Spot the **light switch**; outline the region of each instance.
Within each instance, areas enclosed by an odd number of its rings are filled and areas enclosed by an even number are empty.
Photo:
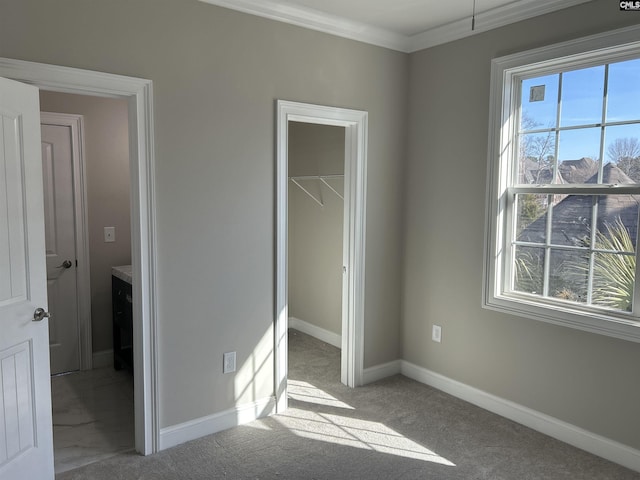
[[[115,227],[104,227],[104,242],[106,243],[115,242]]]
[[[440,343],[442,340],[442,330],[441,326],[437,325],[433,325],[432,330],[432,340],[435,342]]]

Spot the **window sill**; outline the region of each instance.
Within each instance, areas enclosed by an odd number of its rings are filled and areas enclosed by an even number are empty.
[[[619,315],[605,311],[599,312],[584,312],[558,304],[549,305],[543,304],[519,297],[503,295],[504,296],[491,296],[483,300],[483,308],[504,313],[588,332],[612,337],[633,342],[640,343],[640,322],[630,319],[631,316]]]

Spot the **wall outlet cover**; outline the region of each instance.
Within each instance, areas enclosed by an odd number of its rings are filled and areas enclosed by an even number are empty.
[[[115,227],[104,227],[104,242],[107,243],[115,242]]]
[[[230,373],[236,371],[236,352],[228,352],[223,354],[223,373]]]

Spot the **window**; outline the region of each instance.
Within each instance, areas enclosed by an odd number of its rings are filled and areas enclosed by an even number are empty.
[[[640,28],[634,27],[493,60],[489,145],[487,242],[483,303],[485,307],[640,342],[640,283],[637,270],[640,203],[640,41]]]

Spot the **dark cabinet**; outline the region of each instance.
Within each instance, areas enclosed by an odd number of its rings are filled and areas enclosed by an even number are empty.
[[[112,276],[112,296],[113,318],[113,339],[114,367],[117,371],[125,367],[133,373],[133,327],[132,288],[131,284],[115,276]]]

